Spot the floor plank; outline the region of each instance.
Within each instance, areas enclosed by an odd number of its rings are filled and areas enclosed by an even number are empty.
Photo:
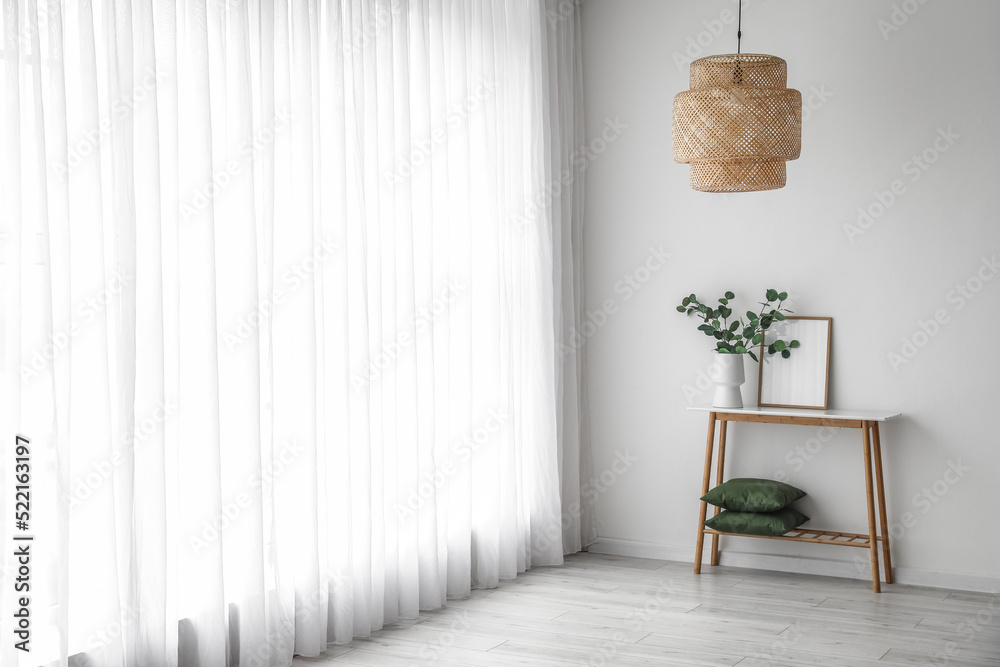
[[[1000,595],[883,584],[883,594],[874,594],[865,581],[724,567],[707,567],[702,575],[694,575],[689,564],[583,553],[568,557],[564,566],[536,568],[489,591],[474,591],[475,595],[432,612],[422,612],[419,619],[385,629],[349,645],[333,647],[320,658],[295,658],[294,667],[323,665],[407,667],[506,666],[563,667],[574,665],[744,667],[887,667],[909,665],[947,665],[951,667],[1000,667]]]

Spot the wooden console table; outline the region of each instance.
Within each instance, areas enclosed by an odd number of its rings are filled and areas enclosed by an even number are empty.
[[[714,454],[716,423],[720,422],[716,485],[723,483],[726,450],[727,428],[729,422],[739,422],[850,428],[860,429],[862,433],[868,516],[868,534],[850,533],[797,528],[779,536],[761,536],[719,532],[705,526],[708,504],[702,500],[700,507],[694,574],[700,574],[705,534],[712,534],[711,565],[719,565],[719,535],[728,535],[836,545],[870,549],[873,592],[880,593],[880,580],[878,544],[882,544],[886,583],[893,583],[879,431],[879,423],[897,416],[900,413],[859,411],[795,409],[789,408],[763,408],[755,406],[737,409],[708,407],[689,407],[690,410],[709,412],[709,418],[702,495],[708,493]],[[876,522],[876,505],[880,519]],[[715,515],[721,510],[715,507]]]

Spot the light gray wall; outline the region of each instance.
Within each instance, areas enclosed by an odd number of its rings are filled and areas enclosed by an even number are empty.
[[[673,163],[671,152],[672,96],[688,88],[688,64],[675,62],[692,42],[709,43],[700,55],[735,52],[736,26],[718,21],[725,10],[735,14],[736,0],[586,0],[583,12],[585,107],[589,137],[597,137],[610,121],[628,126],[588,165],[586,205],[586,301],[592,324],[583,331],[590,368],[590,397],[596,471],[610,470],[624,452],[635,460],[599,483],[599,531],[607,550],[693,558],[707,416],[684,409],[692,402],[708,402],[711,391],[690,397],[711,358],[705,338],[674,308],[688,292],[714,298],[731,289],[749,307],[770,287],[789,291],[797,314],[833,316],[831,407],[901,410],[905,416],[883,428],[889,513],[895,529],[894,557],[904,580],[987,588],[1000,581],[1000,532],[989,518],[1000,483],[1000,387],[1000,314],[1000,171],[997,108],[1000,103],[1000,2],[989,0],[744,0],[743,51],[779,55],[789,62],[789,86],[801,90],[806,104],[801,159],[788,164],[788,187],[774,192],[722,196],[691,191],[686,166]],[[866,526],[860,435],[854,430],[831,435],[806,427],[734,425],[728,475],[771,477],[782,471],[810,494],[800,505],[818,527],[861,532]],[[848,561],[862,550],[730,538],[728,551]],[[865,229],[857,227],[860,207],[873,207],[896,180],[895,201]],[[755,402],[757,368],[748,363],[745,401]],[[925,152],[936,160],[923,172],[911,159]],[[730,562],[765,564],[771,560],[735,556]],[[661,269],[650,248],[671,254]],[[890,353],[913,356],[894,368]],[[833,563],[827,570],[843,574],[850,566]],[[903,338],[921,345],[904,351]],[[854,573],[866,577],[864,562]]]

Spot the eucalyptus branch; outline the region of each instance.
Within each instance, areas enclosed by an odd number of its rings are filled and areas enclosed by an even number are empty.
[[[706,335],[715,339],[716,352],[726,354],[747,354],[756,361],[760,360],[751,348],[764,342],[765,333],[775,321],[785,321],[785,313],[793,312],[783,306],[788,296],[787,292],[768,289],[765,294],[766,301],[760,302],[761,306],[760,312],[746,311],[747,321],[740,315],[732,322],[728,321],[734,312],[729,303],[736,297],[730,290],[717,300],[718,306],[710,306],[700,301],[694,293],[683,299],[681,305],[677,306],[677,311],[689,315],[696,313],[705,322],[697,328]],[[789,358],[791,349],[799,347],[799,341],[776,339],[766,347],[769,355],[780,353],[783,358]]]

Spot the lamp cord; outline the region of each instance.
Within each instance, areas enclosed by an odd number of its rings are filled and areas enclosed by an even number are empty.
[[[741,28],[742,6],[742,0],[739,0],[738,19],[738,54],[742,53],[741,52],[741,42],[742,32]]]

